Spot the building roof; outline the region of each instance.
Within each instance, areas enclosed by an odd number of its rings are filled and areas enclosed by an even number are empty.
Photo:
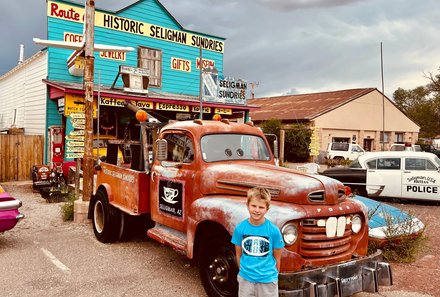
[[[272,119],[287,120],[312,120],[315,118],[376,90],[379,91],[375,88],[361,88],[357,89],[353,89],[319,93],[303,94],[269,97],[247,100],[247,104],[260,107],[259,109],[252,110],[250,113],[252,121],[260,121]]]

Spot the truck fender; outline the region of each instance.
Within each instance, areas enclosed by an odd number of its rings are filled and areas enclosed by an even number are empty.
[[[107,196],[107,198],[109,202],[113,200],[112,197],[112,193],[111,188],[109,184],[105,183],[106,184],[100,184],[95,193],[95,194],[92,194],[89,204],[88,211],[88,219],[92,219],[93,209],[93,207],[95,203],[96,198],[96,193],[101,190],[105,192]]]
[[[215,232],[226,232],[231,236],[237,224],[249,217],[249,215],[246,204],[248,198],[235,196],[227,197],[215,197],[211,196],[198,199],[192,203],[188,216],[188,256],[192,258],[195,246],[194,245],[195,241],[200,239],[196,237],[204,234],[205,228],[209,228],[209,235],[214,236]],[[268,219],[280,228],[288,221],[296,220],[307,216],[306,212],[302,207],[298,206],[293,207],[292,204],[280,205],[277,203],[273,203],[270,208],[266,216]]]

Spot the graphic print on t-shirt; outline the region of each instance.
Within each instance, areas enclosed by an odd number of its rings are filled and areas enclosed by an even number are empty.
[[[270,244],[269,238],[265,236],[245,235],[243,236],[242,245],[242,249],[245,254],[249,256],[260,257],[264,257],[268,255],[270,250],[270,247],[269,242]]]

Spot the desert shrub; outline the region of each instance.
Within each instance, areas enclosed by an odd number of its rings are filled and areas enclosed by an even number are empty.
[[[74,202],[76,199],[73,191],[67,195],[66,202],[61,206],[61,210],[62,216],[63,221],[73,221],[74,217]]]
[[[369,210],[368,214],[370,218],[378,211],[382,211],[384,214],[386,226],[386,230],[384,230],[385,236],[385,241],[380,241],[370,240],[368,249],[371,254],[378,249],[382,249],[384,258],[388,261],[402,263],[409,263],[414,262],[426,244],[425,228],[414,234],[411,232],[416,226],[415,218],[413,214],[409,212],[409,216],[405,218],[398,218],[397,220],[393,220],[391,214],[385,212],[380,203],[375,209]],[[403,234],[411,234],[409,235],[401,235]]]

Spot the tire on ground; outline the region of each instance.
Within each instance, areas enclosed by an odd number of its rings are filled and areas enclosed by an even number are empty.
[[[100,242],[107,243],[112,242],[118,239],[120,231],[120,211],[111,205],[109,204],[107,196],[105,192],[99,190],[96,194],[96,198],[92,201],[94,201],[92,216],[92,221],[94,233],[96,237]]]
[[[199,263],[199,270],[202,283],[208,296],[218,297],[237,296],[238,292],[238,288],[237,275],[238,271],[235,254],[235,248],[230,241],[230,236],[223,235],[225,236],[214,236],[204,239],[200,249],[198,257]]]

